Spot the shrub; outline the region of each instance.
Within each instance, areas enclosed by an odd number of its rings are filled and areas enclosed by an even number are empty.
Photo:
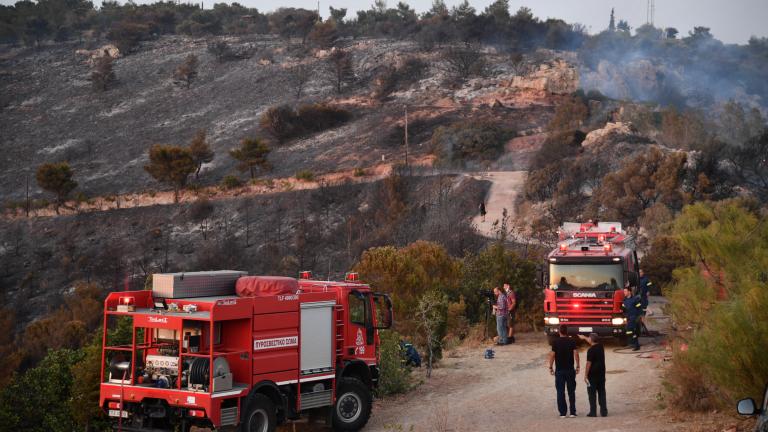
[[[191,85],[192,81],[198,76],[198,66],[199,62],[197,56],[193,54],[189,54],[181,64],[174,70],[173,77],[174,81],[178,84],[183,84],[188,89]]]
[[[36,179],[39,186],[43,189],[56,195],[56,211],[58,215],[59,206],[63,204],[70,193],[78,186],[77,182],[73,178],[73,172],[67,162],[49,163],[39,166],[36,172]]]
[[[228,175],[223,178],[221,183],[221,187],[226,190],[230,190],[242,186],[242,182],[237,176],[233,175]]]
[[[451,293],[458,299],[458,285],[460,274],[460,262],[450,256],[444,248],[438,244],[424,241],[418,241],[400,249],[391,246],[377,247],[366,250],[355,268],[362,278],[377,290],[391,294],[395,310],[404,311],[415,311],[419,300],[427,292],[436,290]],[[398,319],[395,324],[398,330],[407,335],[416,335],[417,323],[414,314],[410,313]]]
[[[141,41],[148,39],[152,33],[153,29],[149,24],[126,20],[114,23],[106,35],[108,40],[112,41],[123,55],[127,54],[135,49]]]
[[[384,396],[407,392],[411,386],[410,381],[410,368],[405,365],[404,357],[404,353],[400,345],[401,335],[395,331],[391,330],[384,330],[379,333],[381,343],[380,348],[380,357],[379,361],[380,373],[378,388],[376,389],[377,395]]]
[[[94,88],[98,91],[105,91],[117,80],[113,68],[113,59],[106,51],[104,55],[96,59],[94,63],[90,78]]]
[[[582,131],[576,130],[565,131],[552,133],[545,141],[542,146],[534,156],[530,166],[531,170],[543,168],[549,164],[556,163],[566,158],[577,155],[586,136]]]
[[[15,376],[11,383],[0,392],[0,420],[6,430],[43,431],[53,431],[76,430],[68,403],[73,382],[72,369],[83,357],[82,350],[75,351],[67,349],[51,350],[42,362],[37,366],[20,375]],[[44,407],[44,414],[39,410]]]
[[[676,268],[687,267],[693,265],[690,257],[687,251],[683,248],[678,239],[672,236],[662,235],[656,237],[652,240],[649,252],[643,257],[641,267],[655,285],[656,283],[662,289],[673,280],[673,272]]]
[[[462,81],[473,76],[482,76],[488,71],[488,64],[483,53],[476,49],[466,48],[451,48],[444,53],[443,58],[447,72],[452,78]]]
[[[669,290],[669,311],[673,320],[682,331],[680,336],[689,342],[684,354],[677,353],[673,358],[674,371],[687,367],[701,374],[701,383],[692,388],[684,382],[676,381],[675,373],[668,376],[679,394],[704,393],[707,404],[702,404],[702,408],[749,396],[757,399],[762,395],[768,371],[768,316],[765,312],[768,306],[768,227],[752,203],[742,200],[730,200],[717,203],[701,203],[686,207],[675,221],[673,233],[689,256],[695,259],[695,266],[677,269],[674,273],[675,283]],[[684,407],[697,401],[682,399],[678,404]]]
[[[367,173],[365,169],[363,168],[355,168],[353,175],[356,177],[362,177],[367,175]]]
[[[299,106],[296,111],[286,105],[282,105],[270,108],[260,118],[260,127],[271,135],[279,142],[283,142],[289,139],[323,131],[338,126],[347,122],[351,119],[351,113],[344,109],[324,104],[309,104]]]
[[[248,171],[251,179],[254,179],[258,170],[267,171],[272,167],[268,160],[268,156],[271,150],[267,144],[258,138],[244,138],[239,148],[230,150],[230,156],[239,162],[238,167],[239,171]]]
[[[235,54],[227,42],[223,41],[216,41],[208,44],[207,51],[214,56],[219,63],[221,63],[235,59]]]
[[[158,181],[172,185],[174,189],[174,201],[178,202],[179,194],[179,190],[186,185],[189,175],[195,172],[196,166],[191,150],[177,146],[166,146],[157,144],[151,147],[149,151],[149,163],[143,167],[150,175]]]
[[[295,176],[297,180],[305,181],[307,182],[311,182],[315,180],[315,173],[309,170],[302,170],[298,172],[297,172]]]
[[[442,163],[463,165],[467,161],[471,160],[480,161],[490,161],[496,159],[502,154],[507,141],[513,134],[492,123],[474,122],[463,121],[455,123],[450,126],[437,128],[431,137],[431,144],[433,151],[438,157]]]
[[[374,82],[374,97],[381,99],[395,91],[407,88],[410,85],[420,80],[424,75],[429,65],[417,57],[411,57],[404,60],[401,66],[387,68],[377,76]]]
[[[344,109],[324,104],[312,104],[310,105],[301,105],[297,111],[298,122],[304,130],[311,132],[318,132],[332,128],[348,122],[351,118],[351,113]]]
[[[260,118],[259,124],[262,129],[274,137],[278,142],[282,142],[292,137],[299,135],[299,125],[298,125],[295,112],[288,105],[279,105],[268,109]]]

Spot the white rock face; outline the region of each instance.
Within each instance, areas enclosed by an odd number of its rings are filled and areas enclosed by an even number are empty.
[[[629,122],[609,122],[602,129],[598,129],[588,133],[582,145],[584,147],[589,147],[596,144],[608,141],[622,141],[628,137],[633,137],[637,135],[637,131]]]
[[[539,68],[526,76],[514,76],[508,84],[509,87],[521,89],[530,89],[544,91],[554,94],[571,94],[579,88],[579,74],[577,68],[562,59],[558,59],[550,63],[541,64]]]
[[[120,58],[120,51],[114,44],[108,44],[93,50],[79,49],[75,51],[76,54],[87,57],[87,62],[92,63],[97,59],[108,55],[113,58]]]

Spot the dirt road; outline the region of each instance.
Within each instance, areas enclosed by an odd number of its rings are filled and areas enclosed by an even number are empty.
[[[479,214],[473,219],[473,223],[477,226],[480,233],[487,237],[494,237],[494,222],[502,220],[503,211],[506,207],[510,222],[515,220],[514,209],[514,205],[517,197],[522,193],[527,171],[497,171],[483,173],[474,177],[480,180],[487,180],[493,182],[485,202],[487,213],[484,221]]]
[[[523,431],[570,432],[587,431],[610,432],[634,432],[673,431],[678,429],[677,425],[670,424],[659,407],[657,396],[662,390],[660,383],[664,352],[661,339],[643,338],[641,354],[626,350],[619,350],[616,342],[606,339],[607,391],[609,416],[605,418],[587,418],[588,406],[583,372],[578,376],[576,393],[578,418],[560,419],[556,411],[554,380],[547,370],[546,359],[549,348],[542,333],[530,333],[519,336],[516,344],[495,348],[496,358],[489,361],[483,358],[484,346],[472,349],[462,348],[443,360],[440,368],[435,370],[432,378],[407,395],[376,402],[371,422],[364,431]],[[657,318],[649,320],[649,328],[663,329],[666,319],[660,316],[660,300],[656,299],[650,306]],[[581,361],[584,366],[586,346],[582,346]]]

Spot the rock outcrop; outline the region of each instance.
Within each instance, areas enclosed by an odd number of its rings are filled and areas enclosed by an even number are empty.
[[[90,65],[97,59],[108,55],[113,58],[120,58],[120,51],[114,44],[108,44],[93,50],[79,49],[75,51],[76,54],[87,58],[86,60]]]

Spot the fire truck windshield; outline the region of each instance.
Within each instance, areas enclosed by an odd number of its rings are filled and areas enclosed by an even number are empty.
[[[554,290],[614,290],[623,288],[623,266],[619,263],[607,263],[603,264],[595,263],[559,263],[549,265],[550,284],[549,287]]]

